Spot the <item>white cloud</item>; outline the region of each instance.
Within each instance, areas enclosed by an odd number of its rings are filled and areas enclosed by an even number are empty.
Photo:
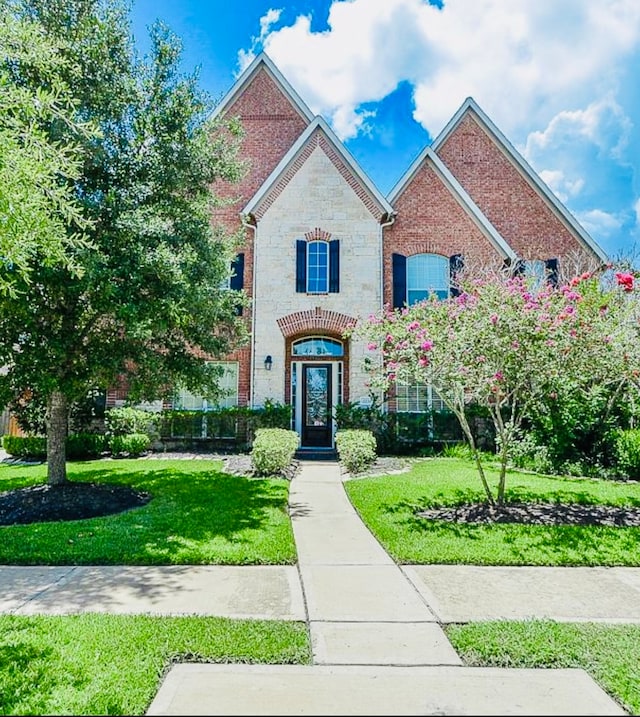
[[[576,216],[581,224],[592,236],[597,236],[606,237],[619,230],[622,225],[622,221],[618,216],[599,209],[595,209],[580,213]]]
[[[567,202],[569,198],[577,196],[583,188],[585,183],[583,178],[578,178],[571,180],[566,178],[564,172],[560,170],[543,170],[538,174],[541,178],[563,203]]]
[[[247,50],[241,49],[238,54],[239,69],[238,74],[241,74],[244,69],[255,59],[257,51],[264,43],[270,31],[271,27],[279,21],[282,11],[281,9],[269,9],[265,15],[260,18],[260,32],[258,36],[252,37],[251,47]]]
[[[540,125],[566,107],[583,107],[618,85],[621,60],[640,43],[640,4],[635,0],[513,0],[446,0],[441,10],[423,0],[334,0],[330,8],[327,31],[312,32],[309,17],[299,16],[293,25],[274,29],[273,10],[262,18],[260,36],[249,52],[254,53],[260,43],[313,110],[326,116],[344,140],[366,125],[359,113],[361,103],[380,101],[404,79],[414,85],[415,117],[432,135],[438,132],[467,96],[473,96],[508,136],[524,122],[529,126]],[[246,52],[239,59],[246,62]]]

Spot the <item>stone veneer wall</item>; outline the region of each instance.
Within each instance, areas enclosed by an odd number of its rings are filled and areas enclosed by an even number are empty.
[[[256,242],[255,349],[254,403],[259,404],[268,399],[283,401],[285,397],[286,342],[277,320],[298,312],[335,312],[356,318],[365,317],[381,308],[381,254],[380,224],[325,151],[322,143],[317,143],[302,165],[270,204],[258,224]],[[316,294],[296,293],[296,241],[317,229],[340,241],[340,293]],[[368,353],[364,342],[354,340],[350,345],[349,377],[350,395],[356,398],[367,393],[366,378],[362,366],[363,357]],[[273,370],[268,373],[261,364],[266,355],[272,355],[274,363]]]

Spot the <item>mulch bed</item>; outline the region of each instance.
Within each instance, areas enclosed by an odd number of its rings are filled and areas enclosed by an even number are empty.
[[[629,527],[640,527],[640,507],[620,507],[616,506],[542,502],[520,503],[515,502],[493,507],[487,503],[471,503],[452,506],[436,507],[417,512],[417,516],[425,519],[468,524],[509,523],[518,523],[540,525],[567,525]]]
[[[0,493],[0,525],[28,524],[38,522],[78,520],[120,513],[146,504],[152,499],[149,493],[135,490],[127,486],[74,481],[61,485],[39,485],[22,488]]]

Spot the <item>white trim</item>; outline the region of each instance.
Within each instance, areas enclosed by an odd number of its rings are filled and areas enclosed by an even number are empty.
[[[578,238],[603,262],[607,262],[608,258],[605,252],[580,224],[522,156],[472,98],[468,97],[431,144],[432,148],[436,153],[465,115],[470,111],[474,113],[487,133],[493,137],[505,154],[517,168],[552,205],[555,210]]]
[[[378,207],[385,215],[393,212],[393,208],[362,170],[354,158],[340,141],[324,119],[317,115],[261,186],[242,211],[246,215],[253,213],[294,161],[310,139],[317,130],[321,131],[360,183],[368,192],[371,198],[377,203]]]
[[[266,53],[261,52],[241,74],[228,92],[214,109],[211,115],[212,119],[222,115],[236,100],[261,68],[266,69],[288,98],[296,110],[306,122],[312,122],[313,114],[310,109],[276,67]]]
[[[398,198],[411,182],[418,171],[426,162],[430,163],[438,177],[452,194],[457,198],[459,203],[493,245],[504,257],[515,261],[517,255],[485,215],[431,147],[426,147],[420,154],[389,194],[389,200],[392,204],[396,202]]]

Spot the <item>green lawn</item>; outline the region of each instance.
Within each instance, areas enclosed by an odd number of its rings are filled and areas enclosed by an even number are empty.
[[[344,484],[350,499],[364,521],[394,559],[404,564],[538,565],[557,566],[640,566],[640,528],[560,525],[552,526],[517,524],[465,524],[426,520],[417,516],[415,512],[430,506],[471,502],[484,499],[479,477],[471,461],[451,458],[430,458],[415,462],[408,473],[349,480]],[[620,482],[596,479],[543,476],[512,471],[507,478],[507,499],[517,501],[553,501],[640,506],[640,482]],[[490,480],[497,482],[497,472],[488,470]]]
[[[220,460],[149,460],[106,460],[68,463],[68,473],[70,480],[124,484],[150,493],[153,499],[146,505],[120,514],[85,520],[0,526],[0,564],[41,565],[83,565],[254,564],[294,564],[297,558],[287,506],[289,483],[284,478],[256,479],[222,473]],[[46,465],[0,465],[0,491],[46,482]]]
[[[274,621],[246,621],[207,617],[164,617],[85,614],[74,616],[0,616],[0,714],[7,715],[141,715],[145,713],[167,669],[176,661],[310,664],[311,650],[306,624]]]
[[[534,668],[583,668],[617,701],[631,714],[640,715],[640,625],[567,624],[541,621],[500,621],[446,626],[446,634],[467,665],[478,666]]]

